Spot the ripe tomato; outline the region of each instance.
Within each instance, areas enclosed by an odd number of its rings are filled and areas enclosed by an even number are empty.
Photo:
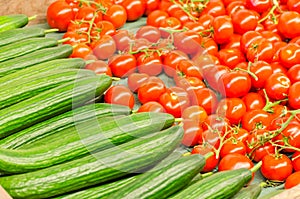
[[[188,59],[184,59],[178,62],[177,69],[180,74],[179,75],[179,76],[188,77],[195,77],[199,79],[200,80],[204,79],[203,78],[202,72],[200,68],[194,61]]]
[[[300,64],[297,64],[295,65],[288,69],[290,70],[287,71],[287,75],[291,82],[292,83],[294,83],[300,81]]]
[[[177,66],[181,60],[185,60],[189,58],[188,57],[184,52],[177,50],[173,50],[165,55],[163,59],[163,67],[164,71],[168,76],[172,77],[177,74],[176,73]]]
[[[246,60],[244,55],[240,50],[239,48],[231,48],[227,49],[221,49],[219,52],[219,59],[221,64],[227,66],[232,69],[237,65],[242,62],[245,62]]]
[[[225,15],[226,13],[225,7],[222,1],[221,0],[218,0],[214,1],[209,1],[206,5],[202,12],[200,13],[203,14],[208,14],[213,16],[214,17]]]
[[[165,108],[166,112],[173,115],[173,116],[178,118],[181,117],[183,110],[190,106],[190,102],[189,97],[187,92],[183,89],[179,87],[169,87],[171,88],[167,88],[165,92],[159,97],[159,101],[161,105]]]
[[[48,23],[51,28],[56,28],[60,31],[62,32],[67,30],[68,26],[70,23],[75,17],[75,15],[71,6],[64,1],[54,1],[47,9],[47,15],[46,13],[47,21]]]
[[[75,19],[79,20],[90,21],[94,21],[92,22],[96,23],[102,20],[102,13],[95,8],[94,8],[90,6],[84,6],[80,8],[77,13],[75,17]]]
[[[74,32],[81,33],[88,32],[89,28],[89,24],[85,22],[83,22],[79,20],[74,20],[70,22],[67,29],[67,32]]]
[[[300,171],[300,152],[298,151],[296,152],[292,155],[292,160],[291,158],[292,162],[293,168],[295,171]]]
[[[228,43],[234,32],[234,30],[232,22],[230,17],[225,15],[226,16],[219,16],[214,18],[212,26],[214,31],[213,37],[216,43],[221,44]]]
[[[123,51],[127,49],[129,49],[129,44],[131,40],[129,33],[127,30],[117,30],[119,31],[115,31],[117,32],[112,36],[116,44],[117,51],[118,50]]]
[[[284,37],[292,39],[298,36],[300,36],[300,14],[294,11],[286,11],[281,14],[278,21],[278,29],[279,31]]]
[[[187,91],[188,94],[190,99],[196,98],[195,97],[195,92],[200,89],[205,88],[206,88],[206,86],[204,82],[198,78],[196,77],[181,77],[175,76],[176,78],[175,77],[176,86],[180,87]]]
[[[231,124],[235,124],[235,125],[239,124],[240,121],[243,116],[246,112],[246,107],[242,99],[238,98],[225,98],[220,101],[216,110],[216,114],[220,115],[221,117],[225,117],[229,120]]]
[[[202,49],[201,44],[202,39],[200,35],[197,32],[190,30],[187,31],[178,33],[174,33],[173,37],[174,41],[174,44],[177,49],[182,51],[187,54],[194,54],[198,52],[198,51]]]
[[[69,56],[72,58],[82,58],[84,59],[87,55],[92,54],[92,49],[87,45],[83,43],[80,43],[76,45],[73,49],[73,51],[71,55]]]
[[[239,153],[237,154],[245,155],[246,153],[246,148],[245,144],[241,141],[240,141],[233,139],[229,139],[225,141],[225,142],[221,148],[220,153],[220,157],[222,158],[226,156],[228,154]]]
[[[213,90],[217,90],[219,89],[219,85],[221,82],[220,78],[222,75],[227,73],[230,72],[230,68],[226,66],[222,65],[212,65],[211,67],[203,68],[202,67],[203,75],[204,79],[207,81],[211,88],[215,89]]]
[[[138,19],[143,16],[144,13],[146,8],[144,2],[141,0],[125,0],[120,4],[125,8],[127,15],[127,21],[134,21]]]
[[[231,18],[232,18],[232,22],[234,29],[235,33],[242,34],[246,33],[248,31],[255,30],[258,24],[258,20],[254,12],[250,10],[246,9],[242,9],[238,10],[234,13],[232,13]]]
[[[119,5],[114,4],[109,7],[108,8],[105,14],[104,16],[103,14],[103,19],[109,21],[113,24],[116,29],[120,28],[126,23],[127,17],[127,13],[124,7],[120,5]]]
[[[93,27],[90,34],[93,40],[97,39],[96,40],[100,39],[103,35],[109,35],[111,36],[115,34],[116,30],[114,26],[111,22],[104,20],[100,20],[102,21],[97,22]]]
[[[283,181],[286,180],[287,177],[292,174],[293,169],[291,160],[285,155],[283,154],[273,155],[275,154],[267,154],[269,155],[265,155],[262,160],[262,165],[260,170],[263,176],[268,179],[271,180]]]
[[[236,49],[234,48],[241,50],[240,44],[241,36],[242,35],[237,34],[233,34],[232,37],[231,37],[229,42],[221,45],[221,47],[220,45],[221,49]]]
[[[132,109],[134,106],[135,101],[134,98],[133,94],[129,89],[129,88],[123,85],[117,85],[110,87],[105,94],[104,99],[104,100],[106,103],[117,104],[127,106]]]
[[[137,38],[144,38],[153,43],[159,42],[158,41],[161,37],[161,36],[160,32],[158,28],[153,26],[147,25],[148,26],[143,26],[138,29],[135,36]]]
[[[228,16],[230,16],[237,11],[241,9],[246,9],[246,4],[244,0],[240,1],[233,1],[229,3],[226,7],[226,12]]]
[[[186,146],[195,146],[199,141],[202,137],[203,130],[201,126],[201,124],[196,121],[192,120],[183,120],[183,124],[184,134],[182,140],[182,144]]]
[[[279,62],[284,66],[287,68],[291,68],[293,66],[297,64],[300,64],[300,45],[299,45],[295,43],[290,43],[280,49],[279,54]]]
[[[242,118],[241,123],[242,123],[242,127],[248,131],[251,131],[255,129],[266,129],[270,126],[271,122],[270,115],[265,111],[261,109],[255,109],[247,112],[246,112]]]
[[[255,89],[259,89],[264,88],[266,81],[273,73],[273,69],[272,69],[271,65],[264,61],[258,61],[253,63],[252,63],[250,67],[250,72],[252,72],[257,78],[258,79],[254,79],[251,75],[251,84]]]
[[[162,38],[166,38],[170,36],[170,33],[166,31],[169,29],[172,30],[180,29],[182,27],[182,23],[175,17],[168,17],[164,19],[160,22],[160,27],[165,29],[161,29],[161,34]]]
[[[279,62],[273,62],[269,65],[271,65],[273,72],[274,73],[287,73],[287,68],[283,67]]]
[[[274,154],[275,152],[275,147],[271,144],[268,142],[264,144],[265,145],[260,146],[253,151],[251,151],[250,156],[253,161],[258,162],[262,160],[264,156],[270,154]]]
[[[144,0],[146,5],[145,4],[146,8],[144,14],[146,16],[147,16],[153,11],[157,10],[159,6],[160,2],[160,0]]]
[[[130,75],[129,73],[127,80],[127,84],[130,90],[134,92],[136,92],[142,84],[148,80],[149,79],[149,75],[145,73],[131,73]]]
[[[253,41],[249,47],[246,52],[246,56],[248,60],[248,61],[253,62],[260,60],[270,63],[274,60],[273,59],[275,52],[273,45],[273,43],[264,38],[259,38],[261,39],[255,39],[257,40]]]
[[[263,96],[258,93],[251,92],[247,94],[241,99],[244,101],[247,111],[253,110],[256,109],[263,109],[265,105],[266,104],[265,99]]]
[[[211,170],[215,169],[219,162],[219,157],[217,158],[213,147],[207,144],[202,144],[204,145],[198,145],[193,148],[191,152],[192,154],[196,154],[205,155],[210,152],[213,152],[214,154],[208,158],[207,157],[205,165],[201,172],[204,172],[202,173],[213,171]]]
[[[231,129],[229,134],[228,134],[226,138],[232,138],[242,142],[246,144],[246,140],[249,138],[247,137],[251,134],[248,131],[242,128],[238,127],[235,127]]]
[[[215,148],[216,149],[218,149],[220,145],[220,141],[221,135],[222,132],[216,132],[218,131],[207,129],[209,130],[204,130],[202,134],[202,136],[198,141],[199,144],[206,144],[211,146]]]
[[[246,6],[247,8],[255,11],[259,13],[261,13],[265,12],[265,11],[270,9],[272,6],[272,1],[270,0],[246,0]]]
[[[150,78],[144,83],[139,87],[138,92],[138,97],[139,101],[143,104],[150,101],[159,101],[160,96],[166,91],[166,86],[165,88],[164,82],[157,77],[152,77],[150,80]]]
[[[119,54],[112,57],[108,60],[109,67],[110,67],[114,76],[119,77],[126,77],[132,73],[135,72],[136,68],[136,60],[134,56],[130,54]]]
[[[287,143],[289,143],[287,144],[296,148],[300,148],[300,125],[296,124],[290,124],[277,136],[276,140],[281,142],[277,143],[284,146],[286,141]],[[285,150],[283,146],[284,151],[287,152],[293,152],[296,150],[286,148]]]
[[[273,74],[266,80],[265,87],[266,92],[269,97],[275,100],[281,100],[287,97],[288,95],[288,91],[291,85],[291,83],[289,79],[285,74],[281,73],[277,73]]]
[[[70,38],[66,41],[62,43],[64,44],[68,44],[72,45],[80,43],[86,43],[88,42],[88,38],[87,34],[74,32],[75,31],[69,32],[70,31],[66,32],[63,36],[63,40],[65,38]]]
[[[287,4],[288,10],[292,11],[296,11],[296,12],[300,13],[300,2],[296,0],[287,0]]]
[[[212,114],[208,116],[205,121],[204,121],[202,126],[204,130],[208,130],[210,129],[216,131],[225,132],[229,129],[230,125],[230,123],[228,119],[220,116],[216,114]]]
[[[95,71],[96,74],[105,74],[109,76],[112,76],[112,73],[110,68],[107,63],[101,60],[97,60],[91,63],[86,65],[85,69],[87,69]]]
[[[155,10],[148,14],[146,24],[149,25],[156,27],[159,27],[161,22],[168,17],[169,17],[169,14],[166,12],[162,10]]]
[[[211,113],[215,112],[218,102],[217,96],[216,95],[211,89],[207,88],[201,88],[203,89],[196,90],[194,94],[196,95],[191,99],[192,104],[194,105],[198,105],[204,108],[208,115],[213,114]]]
[[[201,46],[204,48],[209,55],[218,56],[218,48],[219,48],[217,44],[214,39],[213,39],[209,37],[203,37],[202,40]],[[200,51],[200,53],[204,54],[204,53]]]
[[[255,41],[259,39],[263,38],[261,34],[259,32],[252,30],[254,31],[248,31],[246,32],[241,36],[240,43],[241,48],[242,52],[246,53],[248,49],[252,44]]]
[[[138,110],[137,112],[159,112],[164,113],[166,112],[164,108],[160,103],[153,101],[148,101],[150,102],[146,102],[146,103],[141,105]]]
[[[289,189],[300,184],[300,171],[296,172],[295,172],[288,176],[286,179],[284,186],[285,189]]]
[[[192,120],[197,122],[201,124],[205,121],[208,116],[204,108],[200,106],[194,105],[192,106],[190,106],[184,109],[182,114],[182,118],[188,120]]]
[[[114,40],[111,36],[107,35],[103,35],[100,40],[97,41],[92,45],[93,53],[97,58],[103,60],[107,59],[113,55],[116,51],[116,45]]]
[[[289,88],[288,97],[289,106],[293,108],[294,109],[300,109],[300,91],[299,93],[300,86],[300,82],[295,82],[297,83],[291,84],[293,85]]]
[[[142,53],[138,56],[137,61],[137,67],[139,72],[141,73],[145,73],[151,76],[155,76],[160,74],[162,71],[163,67],[162,63],[161,58],[157,52],[149,52],[145,53]]]

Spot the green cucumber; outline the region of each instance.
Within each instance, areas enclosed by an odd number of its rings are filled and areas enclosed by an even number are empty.
[[[0,47],[0,62],[4,62],[4,61],[30,53],[35,51],[38,50],[45,48],[57,46],[59,43],[58,39],[46,37],[42,37],[40,38],[31,38],[20,41],[13,43]]]
[[[19,41],[30,38],[39,37],[44,37],[46,34],[47,33],[56,31],[58,29],[52,29],[46,30],[42,28],[36,27],[29,27],[27,28],[20,28],[9,30],[2,32],[0,32],[0,47],[6,45]]]
[[[6,86],[2,86],[0,89],[0,109],[7,107],[27,99],[35,96],[41,93],[50,89],[71,81],[74,81],[81,78],[87,77],[96,76],[95,72],[91,70],[79,69],[68,69],[64,70],[58,70],[47,73],[42,74],[25,79],[22,83],[17,85],[13,84],[10,84]]]
[[[249,169],[242,168],[242,169],[222,171],[216,173],[193,184],[189,186],[170,198],[175,199],[218,199],[220,198],[225,199],[229,199],[242,189],[242,187],[250,181],[252,177],[252,173]]]
[[[139,113],[115,119],[99,125],[98,118],[93,118],[89,120],[78,123],[73,128],[73,136],[65,136],[63,132],[61,132],[61,139],[55,142],[48,138],[48,142],[52,141],[48,144],[26,150],[22,150],[0,149],[0,170],[11,174],[14,173],[23,173],[48,167],[86,155],[95,151],[105,150],[127,142],[139,137],[154,133],[171,126],[174,122],[174,118],[172,115],[164,113]]]
[[[205,164],[205,158],[202,156],[197,154],[197,155],[184,156],[180,158],[173,163],[163,168],[159,169],[155,168],[137,177],[135,181],[122,188],[108,196],[107,198],[121,199],[122,198],[133,198],[144,199],[157,198],[161,199],[166,198],[171,195],[178,191],[187,186],[190,181],[201,171]]]
[[[4,15],[0,16],[0,32],[2,32],[8,30],[24,27],[26,25],[27,25],[30,19],[26,15],[22,14],[16,14],[12,15]]]
[[[54,47],[42,49],[19,57],[2,62],[1,61],[0,68],[0,77],[10,74],[22,69],[27,68],[36,64],[40,64],[40,63],[56,59],[69,57],[73,51],[73,47],[70,45],[65,44],[67,45],[61,45]]]
[[[93,185],[102,184],[127,176],[134,173],[138,173],[142,170],[160,161],[170,154],[181,142],[183,135],[183,128],[179,126],[173,126],[165,130],[139,138],[116,147],[112,148],[89,155],[82,158],[43,169],[32,172],[21,174],[2,177],[0,179],[0,183],[5,190],[14,198],[47,198],[93,186]]]
[[[119,115],[126,115],[130,114],[131,110],[126,106],[118,105],[103,103],[98,103],[94,104],[89,104],[75,109],[62,114],[39,123],[16,133],[1,140],[0,141],[0,148],[16,149],[25,147],[31,144],[36,145],[36,141],[43,139],[43,138],[48,139],[48,136],[62,131],[73,126],[78,122],[86,120],[95,117],[103,117]]]
[[[68,69],[78,69],[83,68],[87,64],[86,63],[83,59],[79,58],[63,58],[59,59],[56,59],[48,61],[38,64],[32,66],[28,68],[23,69],[0,78],[0,83],[1,87],[6,86],[4,85],[9,85],[13,84],[14,85],[23,84],[24,80],[27,81],[27,79],[31,78],[35,78],[40,75],[44,73],[48,73],[55,70]]]
[[[51,89],[33,97],[16,104],[0,110],[0,138],[2,138],[10,135],[35,124],[41,122],[50,118],[57,115],[70,110],[73,108],[81,106],[85,103],[90,101],[96,98],[104,93],[108,89],[112,82],[111,77],[104,75],[100,75],[95,77],[82,78],[73,82],[65,83],[58,87]]]
[[[259,196],[262,190],[262,188],[260,184],[258,183],[254,184],[253,184],[243,188],[236,194],[231,198],[233,199],[257,199]]]

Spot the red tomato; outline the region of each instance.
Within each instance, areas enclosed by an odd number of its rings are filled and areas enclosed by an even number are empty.
[[[231,15],[239,10],[244,9],[246,9],[246,4],[244,0],[240,0],[242,1],[233,1],[227,5],[226,10],[228,16],[232,16]]]
[[[250,68],[250,72],[251,72],[258,78],[256,79],[251,76],[251,84],[255,89],[259,89],[264,88],[266,81],[272,74],[273,73],[273,69],[272,69],[271,65],[264,61],[255,61],[257,62],[251,63]]]
[[[291,68],[293,66],[297,64],[300,64],[300,45],[299,45],[295,43],[290,43],[280,49],[279,54],[279,62],[284,66],[287,68]]]
[[[88,42],[88,38],[87,34],[80,33],[74,32],[68,32],[70,31],[66,32],[63,36],[63,39],[68,38],[68,40],[64,42],[63,43],[63,44],[67,44],[74,45],[80,43],[86,43]]]
[[[129,33],[127,30],[118,30],[113,36],[114,42],[115,40],[117,50],[124,51],[125,49],[129,49],[129,44],[131,40]]]
[[[276,73],[274,74],[273,74],[266,80],[265,87],[266,92],[269,97],[275,100],[281,100],[287,97],[289,89],[291,85],[291,83],[289,79],[285,74],[281,73]]]
[[[245,144],[241,141],[236,140],[232,139],[229,139],[228,141],[227,139],[221,148],[220,153],[220,157],[222,158],[226,156],[228,154],[233,154],[239,153],[237,154],[245,155],[246,153],[246,148]]]
[[[160,2],[160,0],[144,0],[146,5],[145,4],[146,8],[144,14],[146,16],[147,16],[153,11],[157,10],[159,6]]]
[[[259,38],[261,39],[255,39],[257,40],[253,41],[249,47],[246,52],[246,56],[248,60],[248,61],[253,62],[260,60],[270,63],[274,60],[273,59],[275,52],[274,48],[273,43],[264,38]]]
[[[183,124],[184,134],[182,140],[182,144],[186,146],[194,146],[200,141],[198,140],[203,138],[202,137],[203,130],[201,126],[197,121],[191,120],[183,120]]]
[[[138,29],[135,36],[137,38],[144,38],[151,42],[155,43],[159,41],[158,40],[162,37],[161,36],[160,32],[158,28],[153,26],[147,25],[148,26],[143,26]]]
[[[258,20],[256,16],[253,11],[245,9],[242,9],[237,11],[231,15],[233,27],[234,27],[234,31],[239,34],[243,34],[247,32],[248,31],[255,30],[257,26],[258,22]]]
[[[193,148],[191,152],[192,154],[196,154],[205,155],[210,152],[213,152],[214,154],[208,158],[207,157],[205,165],[201,172],[209,172],[216,168],[219,162],[219,158],[217,158],[215,153],[213,147],[203,144],[205,145],[198,145]]]
[[[273,72],[274,73],[287,73],[287,69],[284,67],[278,62],[273,62],[269,65],[271,65]]]
[[[261,13],[265,12],[265,11],[270,9],[272,6],[272,1],[270,0],[246,0],[246,6],[247,8],[255,11],[259,13]]]
[[[162,104],[165,109],[167,113],[172,114],[173,116],[178,118],[181,117],[183,110],[187,108],[190,104],[190,102],[188,94],[185,90],[179,87],[169,87],[171,88],[167,88],[165,92],[159,97],[159,101],[161,105]]]
[[[219,88],[219,84],[221,83],[221,79],[220,78],[222,75],[227,73],[230,72],[230,68],[226,66],[222,65],[211,65],[213,66],[202,69],[203,71],[203,76],[205,80],[206,80],[210,87],[214,89],[214,90],[218,90]]]
[[[182,51],[187,54],[192,54],[196,53],[200,50],[202,49],[201,44],[202,39],[200,35],[197,32],[189,30],[187,31],[173,34],[174,44],[177,49]]]
[[[133,94],[129,89],[129,88],[123,85],[117,85],[110,87],[105,94],[104,99],[105,102],[107,103],[123,105],[127,106],[132,109],[134,106],[135,101],[134,98]]]
[[[135,72],[136,68],[136,60],[134,56],[130,54],[118,54],[120,55],[116,55],[110,58],[108,62],[109,66],[111,69],[114,76],[119,77],[126,77],[132,73]]]
[[[247,94],[241,99],[244,101],[247,111],[253,110],[256,109],[263,109],[265,105],[266,104],[265,99],[263,96],[258,93],[251,92]]]
[[[139,87],[138,92],[138,97],[139,101],[143,104],[150,101],[159,101],[160,96],[166,91],[166,88],[164,84],[161,80],[158,80],[160,78],[156,77],[152,77],[151,81],[150,78],[144,83]],[[157,80],[153,80],[156,79],[158,79]]]
[[[153,101],[148,101],[150,102],[146,102],[146,103],[141,105],[138,110],[137,112],[159,112],[164,113],[166,112],[163,106],[157,102]]]
[[[294,11],[286,11],[281,14],[278,21],[278,29],[279,31],[284,37],[292,39],[298,36],[300,36],[300,14]]]
[[[182,25],[180,21],[175,17],[168,17],[166,18],[161,21],[159,26],[165,29],[161,29],[161,34],[162,38],[166,38],[170,36],[170,33],[166,30],[175,30],[180,29]]]
[[[287,177],[292,174],[293,169],[291,160],[285,155],[283,154],[273,155],[275,154],[267,154],[269,155],[265,155],[262,160],[261,172],[263,176],[269,180],[273,180],[282,181],[286,180]]]
[[[286,143],[291,146],[296,148],[300,148],[300,125],[296,124],[290,124],[281,132],[282,133],[278,135],[276,139],[281,142],[277,143],[283,146],[285,145],[285,143]],[[286,148],[286,149],[283,147],[284,151],[287,152],[293,152],[296,150]]]
[[[229,49],[221,49],[219,52],[219,59],[221,64],[227,66],[232,69],[237,65],[242,62],[245,62],[246,60],[244,54],[237,48],[231,48]]]
[[[300,171],[300,151],[295,152],[292,156],[292,161],[293,169],[296,171]]]
[[[220,115],[220,116],[228,118],[231,124],[235,124],[235,125],[239,124],[240,121],[243,116],[246,112],[246,107],[242,99],[238,98],[225,98],[220,101],[216,110],[216,114]]]
[[[271,122],[271,119],[269,113],[261,109],[255,109],[247,112],[246,112],[242,118],[241,123],[242,123],[242,127],[248,131],[251,131],[255,129],[266,129],[270,126]]]
[[[249,138],[247,137],[251,134],[248,131],[242,128],[238,127],[234,128],[233,128],[227,136],[227,138],[230,138],[231,137],[246,144],[246,140]]]
[[[287,0],[287,4],[288,10],[292,11],[296,11],[296,12],[300,13],[300,2],[296,0]]]
[[[129,75],[127,79],[127,84],[130,90],[134,92],[136,92],[142,84],[146,82],[149,78],[149,75],[145,73],[133,73],[129,74]]]
[[[202,126],[204,130],[208,130],[210,129],[216,131],[225,132],[229,129],[230,125],[230,123],[228,119],[226,118],[224,118],[216,114],[212,114],[207,117]]]
[[[92,22],[96,23],[102,20],[102,13],[95,8],[88,6],[84,6],[80,8],[77,13],[75,17],[75,19],[80,20],[88,21],[92,21]]]
[[[251,159],[253,159],[253,161],[258,162],[262,160],[264,156],[270,154],[274,154],[275,152],[275,147],[271,144],[267,142],[267,143],[263,144],[265,145],[260,146],[253,151],[252,151],[250,155]]]
[[[248,31],[244,33],[241,37],[240,44],[242,52],[246,53],[248,49],[252,44],[254,42],[258,40],[259,39],[263,38],[261,34],[259,32],[252,30],[254,31]]]
[[[241,50],[240,44],[241,36],[242,35],[237,34],[233,34],[232,37],[231,37],[229,42],[221,45],[221,47],[220,45],[221,49],[236,49],[234,48]]]
[[[206,86],[204,82],[198,78],[196,77],[180,77],[176,76],[175,80],[176,84],[176,86],[180,87],[187,91],[189,95],[190,100],[191,99],[195,98],[195,92],[200,89],[205,88],[206,88]]]
[[[112,76],[112,73],[110,68],[107,63],[101,60],[97,60],[89,64],[87,64],[85,68],[91,70],[95,71],[96,74],[105,74],[109,76]]]
[[[94,40],[100,39],[103,35],[109,35],[111,36],[115,34],[116,30],[114,26],[111,22],[104,20],[100,20],[102,21],[97,22],[92,29],[90,35],[91,33],[91,38],[92,36]]]
[[[83,59],[88,55],[92,53],[92,49],[87,45],[83,43],[80,43],[76,45],[73,49],[73,51],[71,55],[69,56],[72,58],[83,58]]]
[[[222,1],[221,0],[217,0],[215,1],[209,1],[206,5],[201,13],[202,14],[208,14],[213,16],[214,17],[225,15],[226,13],[225,7]]]
[[[124,7],[123,6],[114,4],[109,7],[108,8],[105,14],[104,16],[103,14],[103,19],[109,21],[113,24],[116,29],[120,28],[126,23],[127,17],[127,13]]]
[[[162,63],[161,58],[157,52],[148,52],[146,53],[141,53],[137,59],[137,63],[138,71],[141,73],[145,73],[151,76],[155,76],[160,74],[162,71],[163,67]]]
[[[204,130],[202,134],[202,136],[198,141],[199,144],[206,144],[211,146],[215,148],[216,149],[218,149],[220,145],[220,141],[221,133],[223,132],[219,132],[212,130]]]
[[[288,97],[289,106],[293,108],[294,109],[300,109],[300,82],[295,82],[297,83],[291,84],[293,85],[289,88]]]
[[[196,90],[195,93],[195,97],[192,98],[191,101],[193,105],[198,105],[203,107],[207,113],[209,115],[213,113],[216,109],[218,102],[217,96],[216,95],[211,89],[207,88],[201,88],[203,89]]]
[[[149,25],[156,27],[159,27],[161,22],[168,17],[169,17],[169,14],[167,12],[160,10],[156,10],[152,12],[147,16],[147,19],[146,24]]]
[[[212,26],[214,31],[213,37],[216,43],[221,44],[223,44],[229,42],[231,37],[233,36],[234,30],[232,22],[230,17],[225,15],[226,16],[219,16],[214,18]]]
[[[143,1],[141,0],[123,0],[121,4],[125,9],[127,13],[127,21],[135,21],[141,17],[142,17],[145,11],[145,5]]]
[[[173,50],[165,55],[163,59],[163,67],[164,71],[168,76],[172,77],[177,74],[176,73],[177,66],[181,60],[185,60],[189,58],[188,57],[184,52],[177,50]]]
[[[292,83],[299,82],[300,80],[300,64],[297,64],[295,65],[288,69],[290,70],[287,71],[287,75],[291,82]]]
[[[75,17],[72,7],[64,1],[54,1],[47,9],[47,21],[50,27],[52,28],[56,28],[60,31],[62,32],[67,30],[68,26],[70,23]]]
[[[100,59],[104,60],[109,58],[115,53],[116,49],[116,45],[114,40],[111,36],[107,35],[103,35],[100,40],[96,41],[92,46],[94,55],[99,59]]]
[[[202,72],[200,68],[194,61],[188,59],[184,59],[180,61],[179,62],[176,69],[178,70],[180,74],[179,74],[180,76],[189,77],[195,77],[199,79],[200,80],[204,79],[203,78]]]
[[[204,48],[209,55],[218,56],[218,48],[219,48],[217,44],[214,39],[213,39],[209,37],[203,37],[202,40],[201,46]],[[200,51],[200,53],[204,54],[204,53]]]
[[[286,179],[284,186],[285,189],[289,189],[300,184],[300,171],[296,172],[295,172],[288,176]]]
[[[190,106],[184,109],[182,114],[182,118],[186,120],[192,120],[197,122],[201,124],[202,123],[205,121],[208,116],[204,108],[200,106],[194,105],[192,106]]]
[[[84,22],[83,22],[80,20],[74,20],[70,22],[67,29],[67,32],[74,32],[81,33],[88,32],[89,28],[90,25],[88,23]]]

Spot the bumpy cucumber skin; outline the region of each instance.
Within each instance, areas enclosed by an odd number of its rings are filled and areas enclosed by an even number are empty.
[[[28,81],[30,79],[35,79],[41,75],[45,74],[44,73],[48,74],[48,73],[56,70],[69,69],[79,69],[84,68],[86,64],[84,60],[80,58],[59,58],[61,59],[56,59],[37,64],[27,68],[25,68],[0,78],[0,83],[1,87],[8,85],[16,85],[23,84],[24,81]]]
[[[235,195],[239,191],[241,190],[243,186],[251,180],[252,174],[250,170],[242,168],[244,169],[231,170],[218,172],[191,185],[185,189],[171,197],[173,199],[228,199]]]
[[[34,65],[37,64],[48,61],[61,58],[66,58],[70,56],[73,50],[72,46],[67,44],[65,45],[61,45],[54,47],[47,48],[43,49],[24,55],[2,62],[1,61],[0,68],[0,77],[13,73],[17,71]]]
[[[42,139],[47,138],[53,134],[61,132],[75,125],[79,122],[92,118],[98,118],[111,116],[122,115],[128,115],[131,113],[131,109],[126,106],[109,104],[105,103],[98,103],[94,104],[90,104],[80,107],[57,116],[49,119],[30,127],[16,133],[10,136],[0,140],[0,148],[14,149],[23,148],[23,147],[31,144],[36,145],[35,142]]]
[[[0,111],[0,138],[6,137],[21,130],[40,122],[48,119],[52,117],[63,113],[72,109],[73,108],[81,106],[85,103],[90,101],[101,95],[108,89],[112,82],[111,77],[104,75],[100,75],[95,77],[82,78],[74,82],[70,82],[44,92],[38,95],[6,108],[1,110]]]
[[[75,137],[70,136],[64,139],[63,141],[53,142],[49,139],[49,144],[27,150],[18,150],[0,149],[0,170],[9,173],[22,173],[48,167],[64,162],[98,151],[114,147],[140,137],[154,133],[172,125],[174,121],[174,117],[170,114],[158,113],[139,113],[120,118],[117,118],[109,122],[99,125],[94,119],[85,121],[80,124],[75,125],[74,131]],[[79,139],[78,137],[77,132],[79,134]]]
[[[8,30],[24,27],[26,25],[27,25],[29,20],[27,16],[23,14],[16,14],[12,15],[6,15],[0,16],[0,32],[2,32]]]
[[[53,38],[46,37],[43,37],[39,38],[31,38],[27,39],[0,47],[0,62],[3,62],[7,60],[22,56],[23,55],[28,54],[37,50],[43,49],[44,48],[53,47],[57,45],[58,45],[58,43],[57,39]]]
[[[250,185],[241,189],[238,193],[233,196],[232,199],[257,199],[259,196],[262,190],[262,186],[261,188],[260,184],[254,184]]]
[[[29,78],[25,80],[20,84],[16,85],[12,84],[5,86],[0,87],[0,109],[10,106],[17,103],[35,96],[43,92],[61,85],[68,82],[77,80],[78,79],[91,76],[96,76],[96,73],[94,71],[81,69],[65,69],[67,70],[53,71],[49,73],[40,74],[39,76],[35,76],[35,78]]]
[[[164,199],[185,187],[197,174],[201,171],[205,164],[205,157],[198,155],[192,155],[186,156],[180,158],[171,164],[163,168],[159,169],[155,168],[145,173],[140,175],[135,181],[120,189],[114,193],[108,196],[107,199],[112,198],[116,199],[129,198],[148,199],[155,198]]]
[[[19,41],[30,38],[37,37],[41,37],[45,36],[45,29],[40,28],[36,27],[30,27],[28,28],[21,28],[13,29],[1,32],[0,33],[0,47],[6,45]]]
[[[135,173],[152,165],[163,159],[178,147],[183,136],[183,128],[178,126],[173,126],[163,131],[133,140],[117,147],[98,152],[88,156],[65,163],[32,172],[4,177],[0,177],[0,183],[8,192],[13,198],[46,198],[85,188],[91,186],[104,183],[121,178],[130,174]]]

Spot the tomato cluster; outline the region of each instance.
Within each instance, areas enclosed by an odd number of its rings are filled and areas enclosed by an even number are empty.
[[[208,1],[171,0],[143,1],[143,13],[136,10],[135,14],[147,16],[147,24],[141,27],[134,33],[124,30],[118,30],[119,26],[104,16],[112,6],[122,5],[131,21],[139,17],[130,17],[124,1],[112,2],[102,2],[100,7],[85,5],[85,1],[81,1],[79,10],[84,8],[100,10],[102,18],[97,21],[96,13],[77,18],[79,11],[71,19],[64,37],[72,38],[67,42],[77,43],[76,49],[88,43],[89,50],[80,55],[74,54],[73,57],[83,57],[94,60],[86,68],[127,80],[125,84],[116,84],[107,91],[104,98],[106,102],[126,105],[133,109],[139,103],[138,112],[152,111],[169,113],[180,119],[179,125],[183,126],[185,133],[181,144],[190,148],[192,153],[206,154],[213,151],[214,155],[208,158],[203,173],[216,169],[221,170],[235,169],[241,167],[251,168],[256,163],[262,163],[260,170],[264,177],[272,181],[286,181],[286,188],[293,187],[300,171],[300,5],[297,0],[212,0]],[[59,1],[72,7],[73,12],[76,7],[74,1]],[[109,5],[104,13],[101,8]]]

